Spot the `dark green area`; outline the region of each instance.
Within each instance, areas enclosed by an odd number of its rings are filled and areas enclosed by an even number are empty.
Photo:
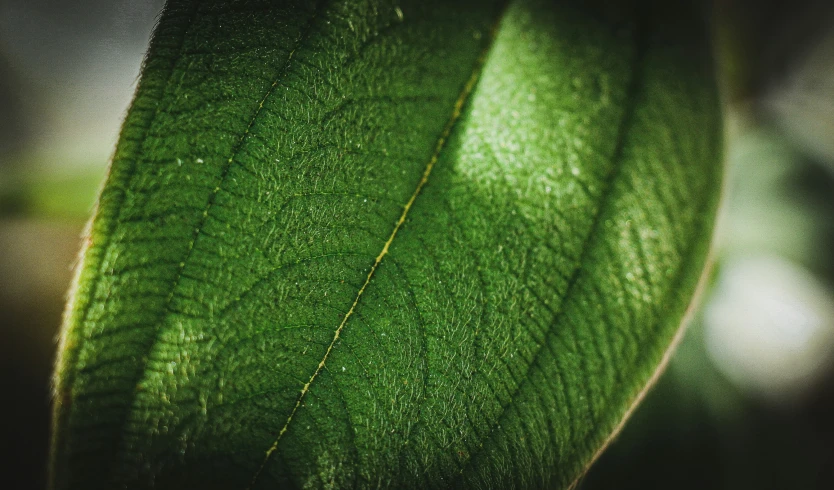
[[[631,419],[623,432],[582,480],[579,490],[636,489],[663,489],[698,490],[706,488],[779,490],[788,488],[801,489],[827,489],[834,480],[834,449],[830,445],[833,378],[829,376],[813,393],[788,405],[779,406],[742,393],[714,368],[704,348],[702,324],[697,320],[689,329],[687,336],[664,375]]]
[[[679,326],[704,263],[719,185],[720,120],[704,28],[678,6],[529,1],[498,5],[481,2],[300,2],[277,7],[271,2],[169,2],[154,36],[136,98],[128,114],[93,229],[60,348],[52,481],[55,488],[273,488],[277,486],[350,487],[567,487],[580,475],[651,376]]]

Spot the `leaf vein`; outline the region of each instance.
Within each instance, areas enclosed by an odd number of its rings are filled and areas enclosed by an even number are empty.
[[[330,354],[338,341],[347,322],[354,313],[361,298],[383,259],[388,253],[390,247],[406,219],[411,208],[427,182],[445,144],[461,114],[465,103],[475,86],[480,74],[486,55],[485,51],[480,56],[470,77],[467,81],[454,104],[451,116],[444,127],[436,143],[433,153],[425,167],[423,174],[414,191],[403,207],[403,211],[394,226],[382,249],[373,262],[363,284],[359,289],[355,298],[341,322],[336,329],[332,340],[319,363],[310,378],[302,388],[296,402],[283,426],[272,444],[266,452],[263,460],[248,486],[247,490],[252,488],[262,473],[283,436],[287,431],[290,424],[301,405],[312,384],[324,368]]]

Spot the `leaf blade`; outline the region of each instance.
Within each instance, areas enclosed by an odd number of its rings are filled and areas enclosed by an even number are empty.
[[[94,236],[118,241],[91,246],[93,259],[82,274],[81,298],[70,317],[66,359],[59,366],[58,393],[74,401],[69,417],[56,419],[68,447],[77,447],[86,423],[105,424],[98,455],[67,456],[57,443],[55,452],[88,483],[103,461],[111,474],[101,484],[178,486],[198,467],[207,483],[243,487],[254,473],[256,487],[278,481],[306,484],[436,486],[453,474],[465,485],[570,483],[586,463],[656,361],[675,328],[646,333],[635,318],[652,325],[665,295],[675,296],[672,318],[682,316],[681,300],[660,268],[686,272],[679,296],[688,298],[705,246],[717,175],[715,169],[716,137],[683,138],[696,148],[680,153],[669,130],[651,142],[658,121],[673,105],[714,98],[700,73],[682,90],[678,63],[659,62],[639,100],[630,92],[635,46],[604,13],[516,1],[503,19],[480,82],[447,144],[434,145],[483,44],[494,12],[476,18],[466,5],[448,19],[406,7],[388,8],[386,21],[368,27],[383,8],[349,13],[331,5],[311,16],[309,46],[300,47],[305,16],[294,14],[295,29],[272,19],[255,24],[281,37],[289,81],[237,71],[242,66],[272,66],[277,56],[246,48],[239,31],[255,17],[226,6],[201,6],[179,59],[181,81],[196,76],[194,84],[168,84],[161,122],[141,140],[153,149],[115,157],[114,172],[125,171],[130,156],[163,160],[144,163],[147,172],[124,187],[111,176],[110,194],[126,196],[119,205],[108,204],[105,190]],[[614,320],[617,305],[604,302],[606,291],[625,303],[648,295],[652,308],[621,307],[624,320]],[[715,123],[716,110],[683,106],[694,122]],[[442,148],[432,180],[421,180],[434,147]],[[457,39],[455,56],[434,67],[450,39]],[[687,253],[673,238],[688,235],[700,249]],[[131,324],[147,325],[144,340],[130,339]],[[227,136],[213,124],[218,115],[235,129]],[[511,470],[501,462],[510,454],[521,459]],[[227,42],[230,55],[218,61],[204,53],[222,53]],[[629,102],[642,108],[627,125]],[[234,60],[242,49],[253,56],[247,63]],[[236,104],[256,109],[248,121]],[[443,24],[433,43],[418,44]],[[628,169],[614,170],[621,150]],[[620,363],[637,371],[617,377]],[[555,112],[564,130],[551,129]],[[511,441],[499,427],[514,426]],[[225,24],[232,27],[226,36],[214,32]],[[99,317],[79,318],[78,311],[91,311]],[[149,237],[154,248],[136,243]],[[575,320],[597,315],[596,323]],[[197,105],[185,99],[204,95]]]

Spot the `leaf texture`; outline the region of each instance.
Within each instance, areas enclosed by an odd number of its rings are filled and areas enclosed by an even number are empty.
[[[650,2],[551,2],[540,0],[461,2],[417,1],[294,2],[169,0],[155,33],[91,228],[66,317],[56,366],[52,488],[201,488],[256,489],[298,487],[565,488],[574,484],[646,387],[678,329],[705,261],[720,181],[720,119],[704,27],[691,12]]]

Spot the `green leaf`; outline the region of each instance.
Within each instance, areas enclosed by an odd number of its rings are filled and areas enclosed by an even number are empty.
[[[54,488],[488,487],[568,487],[577,480],[641,394],[673,340],[704,264],[720,179],[720,120],[705,31],[695,14],[680,12],[681,5],[521,0],[511,2],[369,1],[344,2],[170,1],[157,27],[94,219],[62,335],[57,370],[52,482]]]

